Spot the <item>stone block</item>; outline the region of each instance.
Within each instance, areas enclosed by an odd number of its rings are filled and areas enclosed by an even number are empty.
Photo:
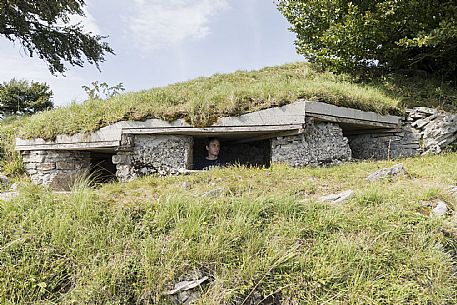
[[[36,169],[40,171],[48,171],[52,170],[56,168],[56,164],[54,163],[41,163],[37,164],[37,165]]]
[[[27,171],[31,170],[35,170],[37,167],[37,163],[25,163],[24,166],[26,170]]]
[[[70,191],[76,181],[83,178],[85,173],[84,171],[78,172],[69,172],[59,171],[54,175],[47,180],[45,184],[49,185],[53,190],[60,191]]]
[[[88,169],[90,166],[90,161],[85,160],[82,162],[76,162],[74,163],[75,169],[75,170]]]
[[[284,137],[280,139],[272,139],[271,146],[271,162],[285,163],[295,167],[301,166],[325,164],[351,159],[351,151],[349,147],[347,138],[344,137],[341,129],[338,125],[331,123],[316,123],[315,125],[308,124],[304,136],[298,136]],[[287,144],[279,145],[285,141]]]
[[[112,160],[113,164],[121,164],[130,165],[131,163],[131,156],[128,154],[117,154],[112,156]]]
[[[56,162],[56,169],[61,170],[71,170],[75,169],[75,163],[73,162],[66,162],[58,161],[60,162]]]
[[[32,154],[24,155],[23,156],[24,162],[33,163],[40,163],[45,162],[46,156],[43,154],[36,154],[30,153]]]

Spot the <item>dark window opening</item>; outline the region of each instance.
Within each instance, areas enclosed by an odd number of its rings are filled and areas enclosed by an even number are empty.
[[[91,157],[90,176],[93,182],[98,183],[104,183],[114,181],[116,178],[116,165],[112,163],[112,158],[113,154],[96,152],[91,152]]]
[[[249,141],[240,137],[239,139],[218,137],[220,144],[219,162],[223,165],[239,165],[259,167],[270,167],[271,159],[271,143],[270,139],[254,141]],[[197,164],[207,156],[206,144],[208,138],[195,137],[193,147],[193,165]]]

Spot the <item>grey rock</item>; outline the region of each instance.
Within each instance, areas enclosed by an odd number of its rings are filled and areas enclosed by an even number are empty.
[[[215,189],[214,189],[204,193],[202,196],[203,197],[217,197],[221,196],[224,190],[223,188],[217,188]]]
[[[179,293],[179,292],[189,290],[197,287],[209,279],[207,275],[202,278],[197,280],[186,281],[182,281],[175,284],[173,289],[166,292],[163,294],[169,295],[173,295]]]
[[[11,184],[11,182],[9,178],[8,178],[4,175],[0,173],[0,188],[6,188],[10,186]]]
[[[398,164],[390,168],[383,168],[375,172],[370,174],[367,178],[367,180],[371,181],[375,181],[390,177],[394,177],[403,176],[407,175],[407,172],[403,165],[404,164]]]
[[[431,211],[430,217],[431,216],[442,216],[446,215],[448,211],[448,207],[446,203],[444,201],[440,200],[436,200],[434,203],[434,205],[435,205]]]
[[[457,139],[457,114],[452,114],[444,112],[439,112],[436,119],[432,121],[423,128],[423,132],[424,154],[436,153],[440,153],[447,145],[454,143]]]
[[[457,185],[449,185],[448,188],[448,193],[452,195],[456,195],[457,197]]]
[[[5,201],[9,201],[13,199],[19,195],[19,194],[20,193],[12,191],[14,192],[10,192],[0,193],[0,200]]]
[[[191,274],[184,276],[182,280],[175,284],[174,283],[173,289],[167,291],[162,294],[170,296],[171,301],[175,304],[182,304],[186,305],[192,303],[200,297],[201,287],[203,284],[209,280],[209,276],[203,276],[201,272],[197,271]]]
[[[190,183],[186,181],[182,183],[181,182],[181,187],[184,189],[189,189],[190,187]]]
[[[353,190],[347,190],[337,194],[332,194],[320,197],[318,200],[322,202],[341,203],[349,199],[353,194]]]
[[[421,129],[428,124],[434,119],[438,116],[436,114],[426,118],[420,119],[411,124],[411,126],[416,128]]]

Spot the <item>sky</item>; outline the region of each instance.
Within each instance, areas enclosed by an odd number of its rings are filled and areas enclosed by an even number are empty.
[[[46,64],[36,56],[30,58],[19,43],[0,38],[0,81],[5,82],[13,78],[31,81],[46,82],[54,93],[53,101],[56,106],[62,106],[74,102],[81,102],[87,98],[83,85],[90,85],[93,81],[105,82],[112,86],[122,82],[127,92],[143,90],[192,79],[197,77],[243,70],[250,70],[304,60],[302,56],[296,54],[294,44],[295,35],[288,30],[289,24],[277,9],[274,0],[133,0],[129,1],[97,0],[86,0],[85,18],[72,18],[72,22],[82,22],[86,31],[109,37],[105,39],[114,50],[115,55],[108,54],[100,65],[101,72],[93,65],[86,64],[83,68],[67,65],[68,71],[61,75],[52,76]]]

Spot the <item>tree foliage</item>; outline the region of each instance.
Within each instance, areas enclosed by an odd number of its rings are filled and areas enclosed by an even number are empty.
[[[27,81],[23,80],[17,81],[19,80],[12,79],[11,81],[0,84],[0,117],[4,118],[4,117],[12,115],[21,115],[32,114],[36,112],[53,108],[53,102],[50,100],[53,94],[48,85],[44,83],[33,82],[29,85]]]
[[[31,58],[35,53],[40,58],[47,62],[49,69],[53,75],[57,72],[62,73],[67,70],[63,62],[67,62],[73,66],[83,66],[85,60],[99,68],[99,63],[104,61],[104,57],[106,53],[114,54],[112,50],[107,43],[101,40],[107,37],[85,32],[81,23],[70,24],[70,15],[77,15],[84,16],[83,7],[85,5],[84,0],[28,0],[20,1],[0,0],[0,34],[12,41],[18,41],[27,51]]]
[[[370,1],[360,0],[319,0],[277,0],[278,8],[291,24],[291,30],[297,34],[296,45],[298,53],[302,54],[312,62],[316,63],[325,68],[332,68],[339,71],[358,71],[372,67],[382,68],[390,71],[397,70],[422,70],[430,73],[443,75],[455,79],[457,72],[457,4],[454,0],[374,0]]]

